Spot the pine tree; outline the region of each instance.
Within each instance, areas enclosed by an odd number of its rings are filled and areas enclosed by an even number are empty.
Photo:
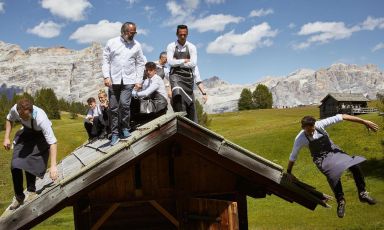
[[[262,84],[259,84],[256,88],[254,92],[252,94],[252,98],[254,106],[257,109],[265,109],[272,108],[273,101],[272,97],[272,93],[269,91],[268,87]]]
[[[240,98],[238,102],[238,110],[248,110],[253,109],[252,93],[249,89],[245,88],[241,91]]]
[[[209,126],[211,119],[209,119],[208,114],[204,112],[203,107],[197,99],[195,101],[196,111],[198,119],[198,124],[199,124],[205,127]]]
[[[41,88],[43,89],[37,91],[35,95],[35,104],[39,107],[43,109],[46,113],[49,119],[60,119],[60,113],[58,100],[53,90],[49,88]]]

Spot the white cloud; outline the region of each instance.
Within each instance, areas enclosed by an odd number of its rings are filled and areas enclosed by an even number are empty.
[[[304,42],[297,44],[293,45],[293,49],[303,49],[308,47],[313,44],[322,44],[327,43],[333,40],[338,40],[348,38],[355,32],[359,31],[360,29],[357,25],[350,28],[345,26],[344,22],[315,22],[313,23],[308,23],[302,26],[298,34],[302,36],[309,36],[309,38]]]
[[[204,1],[208,4],[220,4],[225,3],[225,0],[206,0]]]
[[[144,53],[151,53],[154,49],[155,48],[145,43],[141,43],[141,46]]]
[[[274,13],[273,9],[260,9],[258,10],[252,10],[249,15],[249,17],[262,17],[267,15],[272,14]]]
[[[383,29],[384,27],[384,18],[374,18],[370,16],[361,24],[361,29],[366,30],[372,30],[376,29],[377,26],[379,29]]]
[[[168,1],[166,4],[167,10],[171,13],[171,17],[167,20],[166,20],[164,24],[168,26],[172,26],[185,23],[186,21],[190,21],[193,17],[191,15],[195,9],[193,8],[189,8],[187,4],[182,4],[172,0],[173,1]]]
[[[380,43],[376,45],[372,50],[372,52],[375,52],[381,49],[384,49],[384,43]]]
[[[110,22],[107,20],[102,20],[95,24],[88,24],[78,28],[75,32],[71,34],[69,39],[71,40],[75,40],[79,43],[85,43],[98,42],[104,44],[111,38],[115,37],[120,35],[120,31],[122,24],[121,22]]]
[[[110,39],[114,37],[119,36],[120,34],[121,27],[123,23],[121,22],[110,22],[107,20],[102,20],[95,24],[87,24],[83,26],[78,28],[75,32],[70,35],[69,40],[75,40],[79,43],[85,43],[98,42],[104,44]],[[147,35],[149,31],[145,29],[137,29],[138,34]]]
[[[237,17],[230,15],[216,14],[214,15],[210,15],[204,18],[201,18],[191,22],[189,25],[190,28],[196,29],[200,32],[204,32],[212,30],[213,31],[217,32],[222,31],[224,30],[226,25],[230,23],[238,23],[244,19],[241,17]]]
[[[72,21],[80,21],[84,19],[85,17],[85,12],[87,9],[92,7],[92,4],[87,0],[43,0],[40,2],[43,8],[47,9],[54,15]]]
[[[294,23],[290,23],[288,26],[288,28],[292,29],[296,27],[296,24]]]
[[[277,30],[272,30],[268,23],[264,22],[264,23],[254,26],[249,30],[242,34],[236,34],[232,31],[216,38],[216,40],[208,44],[207,49],[206,48],[207,53],[226,54],[231,54],[237,56],[245,55],[251,53],[254,49],[258,48],[272,45],[272,40],[268,39],[277,36]]]
[[[0,13],[4,13],[5,11],[4,6],[4,2],[0,1]]]
[[[34,34],[40,37],[46,38],[50,38],[57,37],[59,34],[60,36],[61,28],[64,26],[50,21],[46,22],[42,21],[41,23],[33,28],[31,28],[27,29],[27,33],[29,33]]]
[[[139,0],[126,0],[127,3],[128,1],[129,7],[132,7],[134,4],[139,2]]]

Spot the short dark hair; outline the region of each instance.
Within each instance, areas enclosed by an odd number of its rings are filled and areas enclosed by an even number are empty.
[[[87,103],[89,104],[93,102],[97,102],[96,101],[94,97],[91,97],[87,99]]]
[[[25,98],[21,98],[17,103],[16,108],[18,112],[20,111],[29,110],[31,113],[33,110],[33,103],[30,99],[23,97]]]
[[[302,128],[309,126],[313,126],[315,125],[316,119],[312,116],[306,116],[302,118],[301,123]]]
[[[153,62],[148,62],[145,64],[145,68],[148,70],[152,70],[156,69],[156,64]]]
[[[123,34],[127,26],[128,27],[130,25],[132,25],[136,27],[136,24],[132,22],[126,22],[122,25],[121,30],[121,34]]]
[[[160,56],[167,55],[167,52],[163,51],[162,51],[159,56],[160,59],[162,57]]]
[[[181,24],[183,25],[178,25],[177,28],[176,34],[178,34],[179,30],[182,29],[186,29],[188,32],[188,28],[187,25]]]

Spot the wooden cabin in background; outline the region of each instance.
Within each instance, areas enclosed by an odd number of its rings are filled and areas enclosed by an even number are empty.
[[[111,147],[107,139],[97,141],[81,146],[61,161],[58,167],[59,181],[52,184],[47,173],[43,180],[37,180],[38,197],[30,203],[25,204],[13,212],[8,210],[0,217],[0,229],[29,229],[65,207],[73,206],[75,229],[162,229],[167,230],[178,229],[203,230],[248,229],[247,196],[261,198],[274,194],[290,202],[295,202],[313,211],[317,205],[326,205],[322,200],[323,194],[298,181],[292,182],[287,179],[282,167],[232,143],[207,129],[192,122],[179,114],[167,114],[140,127],[126,142],[122,141]]]
[[[333,116],[340,113],[353,115],[360,114],[369,113],[379,111],[375,108],[368,108],[369,99],[364,96],[363,94],[359,93],[329,93],[325,98],[321,100],[321,105],[319,106],[320,110],[320,118],[324,118],[328,117]]]

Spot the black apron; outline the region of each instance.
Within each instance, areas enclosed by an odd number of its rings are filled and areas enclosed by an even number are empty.
[[[15,134],[13,156],[11,164],[11,169],[16,168],[24,170],[38,177],[43,178],[47,168],[47,164],[49,155],[49,149],[50,145],[47,143],[42,131],[38,131],[34,130],[33,119],[31,119],[31,128],[25,126]]]
[[[170,72],[170,83],[172,91],[172,98],[176,97],[177,96],[181,96],[182,100],[189,106],[191,106],[194,102],[194,98],[193,89],[194,79],[193,72],[191,68],[176,66],[178,67],[171,67]],[[186,47],[186,51],[184,52],[179,52],[177,46],[175,49],[174,56],[172,56],[176,59],[190,59],[190,55],[189,50],[187,45]]]
[[[306,133],[305,135],[309,143],[309,147],[313,161],[317,167],[327,178],[329,182],[332,186],[336,186],[342,174],[345,170],[366,160],[364,157],[358,156],[350,156],[342,150],[329,139],[328,135],[322,132],[316,128],[317,132],[321,133],[323,136],[319,138],[314,140],[310,140]]]

